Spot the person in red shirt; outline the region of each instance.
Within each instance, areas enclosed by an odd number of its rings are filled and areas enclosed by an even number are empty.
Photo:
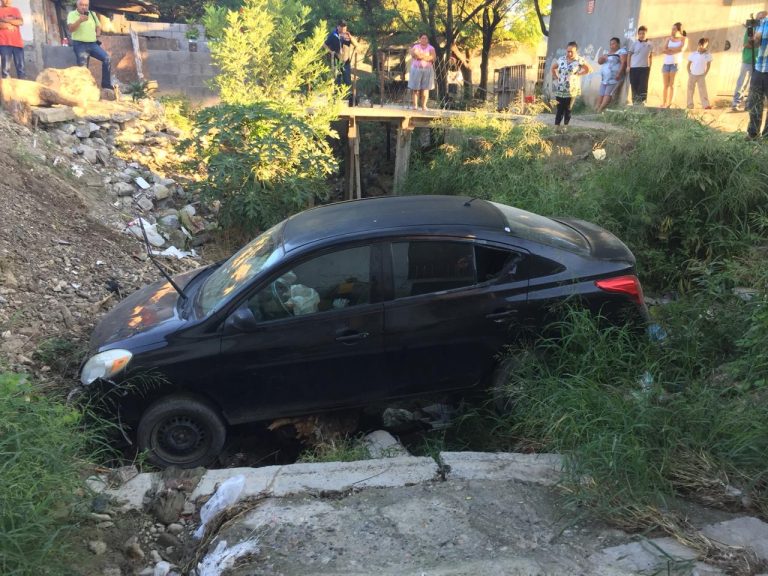
[[[23,21],[20,11],[16,8],[11,6],[12,0],[0,0],[2,4],[0,8],[0,55],[2,74],[2,78],[6,78],[10,76],[10,62],[12,58],[15,65],[17,78],[25,78],[24,65],[24,46],[20,31]]]

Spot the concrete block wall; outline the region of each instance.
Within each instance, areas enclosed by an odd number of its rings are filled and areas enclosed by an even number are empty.
[[[212,105],[219,101],[218,95],[208,85],[217,72],[212,63],[210,53],[206,51],[195,52],[158,50],[148,50],[145,63],[147,77],[158,82],[157,95],[170,94],[183,94],[193,103],[205,105]]]

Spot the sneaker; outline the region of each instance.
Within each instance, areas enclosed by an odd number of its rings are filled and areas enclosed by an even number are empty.
[[[731,106],[730,111],[735,113],[739,111],[738,106]]]

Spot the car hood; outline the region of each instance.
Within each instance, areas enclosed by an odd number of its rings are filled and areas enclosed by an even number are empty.
[[[177,304],[180,297],[169,281],[161,280],[140,289],[123,300],[103,317],[96,327],[91,337],[90,346],[94,350],[111,343],[153,330],[173,320],[179,320]],[[182,289],[198,274],[204,269],[200,268],[173,277],[174,282]]]

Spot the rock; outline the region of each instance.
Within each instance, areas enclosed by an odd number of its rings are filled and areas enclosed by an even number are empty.
[[[110,155],[108,151],[104,149],[97,149],[96,152],[98,160],[104,165],[107,166],[109,162],[110,158]]]
[[[60,106],[48,108],[33,106],[32,111],[33,117],[36,118],[38,122],[45,124],[50,124],[64,122],[75,119],[75,115],[71,107],[67,106]]]
[[[143,210],[148,212],[154,210],[154,204],[151,199],[146,197],[141,197],[137,202],[138,206]]]
[[[75,145],[79,140],[73,133],[58,129],[51,132],[51,135],[55,142],[56,142],[63,147],[67,147]],[[56,108],[46,109],[47,110],[56,110]]]
[[[38,74],[36,81],[46,87],[56,91],[63,96],[72,100],[80,104],[98,101],[100,92],[93,77],[88,68],[76,66],[62,69],[46,68]]]
[[[160,184],[154,184],[152,187],[152,193],[156,200],[163,200],[168,198],[171,196],[171,192],[167,186]]]
[[[115,92],[113,89],[103,88],[100,91],[100,96],[101,100],[110,101],[116,101],[117,97]]]
[[[158,221],[159,225],[160,225],[169,230],[178,230],[180,227],[180,221],[178,215],[174,212],[175,213],[161,216]]]
[[[114,192],[118,196],[132,196],[136,188],[132,184],[125,182],[118,182],[113,185]]]
[[[126,543],[123,549],[124,554],[130,559],[138,561],[145,559],[145,554],[139,545],[137,536],[132,536]]]
[[[91,128],[94,124],[86,122],[76,124],[75,133],[77,137],[82,139],[90,137],[92,130]]]
[[[99,161],[98,159],[98,155],[97,151],[93,148],[89,146],[81,146],[80,152],[87,161],[91,164],[95,164]]]
[[[107,550],[107,545],[105,542],[98,540],[88,542],[88,549],[94,554],[98,556],[103,555]]]
[[[177,537],[172,534],[166,532],[159,535],[157,539],[157,543],[164,548],[172,547],[177,548],[181,547],[181,541]]]
[[[147,190],[150,188],[150,184],[142,177],[139,177],[135,178],[135,183],[143,190]]]
[[[52,106],[58,104],[69,106],[76,106],[78,101],[41,84],[33,81],[13,78],[4,78],[0,84],[0,95],[2,99],[3,107],[7,107],[13,101],[25,104],[28,106]]]
[[[179,523],[172,523],[167,526],[167,531],[168,533],[176,536],[181,533],[184,529],[183,525]]]
[[[102,573],[102,576],[122,576],[122,572],[120,568],[118,567],[105,567]]]
[[[109,475],[108,478],[110,485],[117,486],[121,486],[137,476],[138,476],[139,472],[136,466],[130,465],[132,466],[123,466],[112,470]]]
[[[170,524],[178,521],[184,508],[185,498],[183,493],[174,489],[165,489],[156,494],[149,508],[154,517],[160,522],[164,524]]]

